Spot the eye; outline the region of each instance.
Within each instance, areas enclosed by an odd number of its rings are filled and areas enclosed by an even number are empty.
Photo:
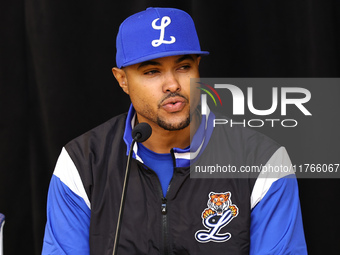
[[[192,67],[188,64],[186,64],[181,66],[177,69],[180,70],[186,70],[191,68]]]
[[[224,200],[224,198],[220,198],[220,201],[223,202]]]
[[[158,70],[154,69],[153,70],[149,70],[144,72],[144,75],[153,75],[159,72]]]
[[[218,198],[214,198],[214,202],[218,202]]]

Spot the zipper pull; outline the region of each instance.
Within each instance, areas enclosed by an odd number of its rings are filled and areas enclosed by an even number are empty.
[[[166,198],[162,198],[162,202],[161,211],[163,215],[166,215],[167,213],[167,202]]]

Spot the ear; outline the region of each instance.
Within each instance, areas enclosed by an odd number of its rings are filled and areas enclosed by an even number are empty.
[[[212,192],[210,192],[208,196],[209,196],[210,199],[213,195],[216,195],[216,193]]]
[[[199,66],[201,60],[201,56],[197,56],[196,62],[197,60],[197,66]]]
[[[229,199],[231,193],[230,192],[226,192],[225,195],[226,199]]]
[[[130,94],[129,93],[127,82],[127,79],[125,71],[116,67],[114,67],[113,69],[112,67],[112,72],[120,86],[126,94]]]

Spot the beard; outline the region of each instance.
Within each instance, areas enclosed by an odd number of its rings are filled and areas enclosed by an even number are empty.
[[[165,119],[158,116],[156,121],[157,125],[164,129],[168,131],[174,131],[181,130],[189,126],[190,122],[190,115],[188,112],[186,119],[185,119],[178,123],[172,123]],[[163,98],[161,102],[159,103],[158,108],[162,107],[160,106],[162,102],[169,98],[178,96],[184,98],[188,103],[188,99],[184,96],[179,93],[174,92],[169,94],[164,98]]]
[[[175,131],[183,129],[189,126],[190,122],[190,117],[189,115],[186,119],[179,123],[173,124],[175,123],[169,123],[159,117],[157,117],[157,122],[158,126],[159,126],[164,129],[168,131]]]

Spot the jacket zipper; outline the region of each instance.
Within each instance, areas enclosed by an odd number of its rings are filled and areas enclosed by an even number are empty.
[[[159,192],[161,199],[161,204],[162,224],[162,239],[163,245],[161,254],[167,255],[171,254],[169,247],[168,234],[168,214],[167,216],[168,211],[168,207],[166,195],[164,198],[163,192],[160,181],[157,175],[153,170],[149,168],[156,176],[156,177],[158,181]],[[167,195],[168,193],[172,182],[172,178],[167,189]]]
[[[168,211],[167,198],[166,198],[170,188],[173,178],[170,181],[169,185],[167,189],[167,193],[165,197],[164,196],[160,181],[157,175],[153,170],[149,168],[156,176],[158,181],[159,190],[161,198],[161,203],[162,225],[162,235],[163,249],[163,253],[161,254],[167,255],[171,254],[170,249],[170,247],[168,237]],[[173,157],[174,166],[176,166],[176,163],[173,149],[171,149],[172,159]]]
[[[161,204],[162,224],[162,233],[163,249],[163,253],[161,254],[167,255],[171,254],[170,249],[170,247],[168,237],[168,207],[167,194],[166,196],[164,197],[162,189],[160,182],[159,183],[159,189],[161,196]],[[172,181],[172,178],[171,180],[167,189],[167,193],[168,194]]]
[[[162,216],[162,229],[163,249],[163,253],[164,255],[168,255],[171,254],[169,242],[168,237],[168,215],[167,194],[169,193],[170,187],[174,177],[174,172],[171,180],[167,189],[167,193],[166,194],[164,198],[164,196],[161,185],[161,184],[158,178],[159,188],[162,200],[161,210]],[[171,153],[173,161],[173,165],[176,166],[176,161],[173,148],[170,152]]]
[[[167,200],[166,198],[162,196],[162,203],[161,207],[162,219],[162,230],[163,248],[163,253],[164,255],[168,255],[169,253],[168,235],[168,224],[167,207]]]

